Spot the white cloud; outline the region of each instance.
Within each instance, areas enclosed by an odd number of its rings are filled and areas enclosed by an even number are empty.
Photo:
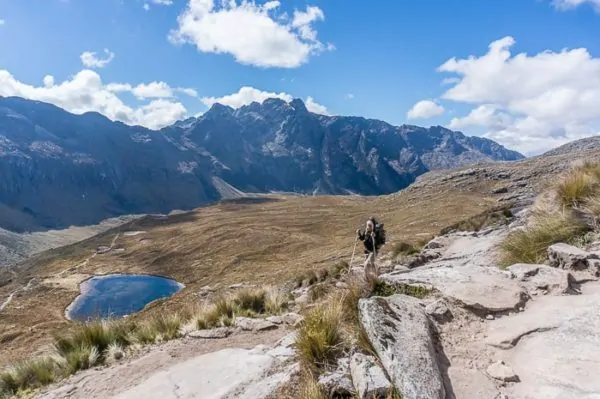
[[[155,82],[157,81],[146,84],[140,84],[133,88],[132,88],[131,92],[139,99],[156,98],[169,98],[173,96],[173,90],[164,82]]]
[[[143,10],[149,11],[150,9],[150,7],[148,3],[144,3],[143,8],[145,9]]]
[[[4,19],[0,19],[0,26],[6,25],[5,24],[5,20]]]
[[[586,49],[564,49],[559,52],[544,51],[534,55],[520,54],[512,55],[509,48],[516,43],[511,36],[490,43],[488,52],[481,56],[472,56],[462,59],[452,58],[439,67],[438,71],[457,74],[460,79],[441,96],[445,99],[479,106],[466,117],[453,120],[451,126],[481,125],[487,128],[486,136],[526,153],[540,152],[567,142],[597,133],[600,122],[600,59],[592,57]]]
[[[346,95],[346,99],[351,100],[355,98],[355,95],[353,93],[349,93]]]
[[[294,97],[288,93],[282,92],[279,93],[263,91],[252,87],[245,86],[245,87],[240,88],[238,92],[220,97],[204,97],[200,100],[207,106],[211,106],[216,103],[230,106],[233,108],[239,108],[245,105],[249,105],[253,102],[263,103],[267,98],[278,98],[288,102],[292,101]],[[306,108],[311,112],[325,115],[329,115],[327,108],[319,103],[315,102],[313,98],[309,96],[305,101]]]
[[[596,11],[600,12],[600,0],[552,0],[552,5],[559,10],[564,11],[577,8],[577,7],[588,4],[592,6]]]
[[[43,79],[43,86],[30,85],[19,81],[7,71],[0,69],[0,96],[16,96],[51,103],[76,114],[80,114],[91,111],[99,112],[112,120],[118,120],[130,125],[140,125],[155,129],[168,125],[186,116],[187,112],[184,106],[179,102],[173,99],[157,99],[136,108],[129,107],[118,97],[117,93],[134,90],[130,84],[114,83],[104,84],[99,74],[92,70],[84,69],[63,82],[57,83],[52,75],[46,75]],[[152,87],[151,83],[143,87]]]
[[[83,65],[89,68],[102,68],[111,62],[114,58],[114,53],[110,52],[108,49],[104,49],[104,52],[107,58],[102,58],[97,56],[95,52],[91,52],[87,51],[81,54],[80,58]]]
[[[489,104],[485,104],[473,109],[466,117],[460,118],[453,118],[449,125],[449,129],[460,129],[472,126],[482,126],[492,128],[498,130],[503,129],[510,125],[515,119],[511,116],[502,112],[497,112],[498,107]]]
[[[408,111],[407,116],[408,119],[427,119],[432,117],[441,115],[445,112],[444,108],[435,102],[430,100],[423,100],[418,102]]]
[[[152,3],[158,5],[164,5],[169,6],[173,4],[173,0],[150,0],[151,2]]]
[[[317,38],[317,32],[313,29],[313,24],[324,19],[324,14],[320,8],[313,6],[307,6],[306,11],[295,11],[291,23],[287,14],[279,12],[280,1],[268,1],[259,5],[253,0],[243,0],[238,4],[238,0],[221,0],[217,6],[215,0],[189,0],[188,7],[178,16],[178,28],[170,32],[169,38],[174,43],[189,43],[195,45],[199,51],[206,53],[224,53],[232,55],[238,63],[262,67],[295,68],[307,62],[310,56],[334,49],[334,45],[321,43]]]

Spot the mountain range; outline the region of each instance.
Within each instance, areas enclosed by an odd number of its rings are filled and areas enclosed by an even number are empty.
[[[189,209],[225,198],[252,193],[281,191],[308,194],[348,194],[375,195],[391,193],[406,187],[420,175],[428,171],[493,161],[514,161],[525,157],[488,139],[468,136],[439,126],[424,128],[410,125],[394,126],[379,120],[342,116],[325,116],[309,112],[301,100],[268,99],[236,109],[216,103],[203,115],[181,121],[157,131],[112,121],[98,113],[72,114],[51,104],[14,97],[0,97],[0,227],[16,232],[34,231],[94,224],[106,218],[129,214],[167,213],[175,209]]]

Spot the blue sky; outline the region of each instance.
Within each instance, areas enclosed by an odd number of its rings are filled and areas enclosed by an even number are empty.
[[[216,100],[237,107],[255,99],[259,101],[273,93],[283,98],[299,97],[308,102],[310,110],[336,115],[357,115],[384,120],[393,124],[441,125],[470,134],[484,135],[530,155],[577,138],[597,134],[600,121],[600,61],[594,57],[600,56],[600,0],[393,0],[373,2],[318,0],[276,2],[227,0],[0,0],[0,95],[17,95],[54,103],[75,113],[94,110],[124,122],[159,128],[179,118],[200,114]],[[446,63],[454,57],[459,63]]]

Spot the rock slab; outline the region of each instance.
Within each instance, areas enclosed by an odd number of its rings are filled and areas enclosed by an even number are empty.
[[[506,273],[494,267],[487,266],[465,266],[439,265],[441,266],[417,268],[408,273],[397,274],[393,273],[383,275],[379,278],[393,285],[405,284],[410,285],[423,284],[431,286],[441,292],[444,296],[453,298],[461,302],[467,307],[489,311],[503,311],[517,308],[526,294],[523,288]]]
[[[545,265],[537,264],[516,264],[507,268],[514,276],[520,282],[531,292],[539,291],[556,295],[575,293],[574,286],[574,277],[568,271]]]
[[[589,253],[577,247],[563,243],[559,243],[550,246],[547,251],[550,266],[570,270],[585,270],[591,267],[590,261],[599,259],[598,255],[594,253]]]
[[[590,287],[589,291],[598,293],[566,296],[542,296],[531,302],[525,312],[489,322],[486,334],[488,344],[505,349],[502,356],[519,377],[520,383],[512,385],[507,392],[509,398],[529,398],[544,399],[567,398],[600,398],[600,381],[597,370],[600,370],[600,292]],[[587,283],[593,286],[600,286],[598,283]]]
[[[277,328],[277,325],[272,322],[262,319],[258,319],[242,317],[237,317],[235,320],[235,325],[245,331],[263,331]]]
[[[393,389],[393,387],[382,368],[377,363],[374,357],[357,353],[352,356],[350,363],[350,370],[353,383],[358,395],[359,399],[385,399]]]
[[[368,337],[393,383],[404,399],[445,399],[445,391],[429,327],[429,321],[418,299],[404,295],[395,295],[387,298],[379,297],[359,300],[359,310],[360,320]]]
[[[495,379],[505,382],[519,382],[519,378],[517,374],[513,370],[512,368],[507,365],[502,361],[499,361],[494,363],[487,367],[486,372],[489,376]]]

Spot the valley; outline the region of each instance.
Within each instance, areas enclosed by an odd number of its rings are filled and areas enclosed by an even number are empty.
[[[0,313],[2,346],[0,358],[7,364],[27,354],[34,348],[40,353],[47,349],[53,333],[68,330],[70,325],[64,317],[65,308],[79,295],[78,284],[91,276],[118,273],[150,274],[169,277],[185,285],[185,289],[166,301],[159,301],[147,307],[142,315],[179,310],[197,298],[197,293],[207,286],[218,292],[224,292],[233,284],[291,284],[295,277],[308,269],[317,270],[340,261],[350,261],[355,230],[367,217],[374,215],[384,222],[389,235],[390,249],[397,242],[415,242],[436,236],[441,229],[495,208],[518,208],[530,204],[534,197],[552,178],[553,174],[565,170],[573,162],[574,150],[570,148],[553,154],[510,163],[495,163],[425,174],[408,188],[397,193],[383,196],[335,196],[293,197],[275,194],[227,200],[192,211],[165,216],[144,216],[77,243],[41,253],[15,267],[12,273],[4,273],[1,281],[0,298],[7,298],[14,293],[10,303]],[[598,137],[583,142],[575,149],[578,158],[593,158],[599,155]]]

